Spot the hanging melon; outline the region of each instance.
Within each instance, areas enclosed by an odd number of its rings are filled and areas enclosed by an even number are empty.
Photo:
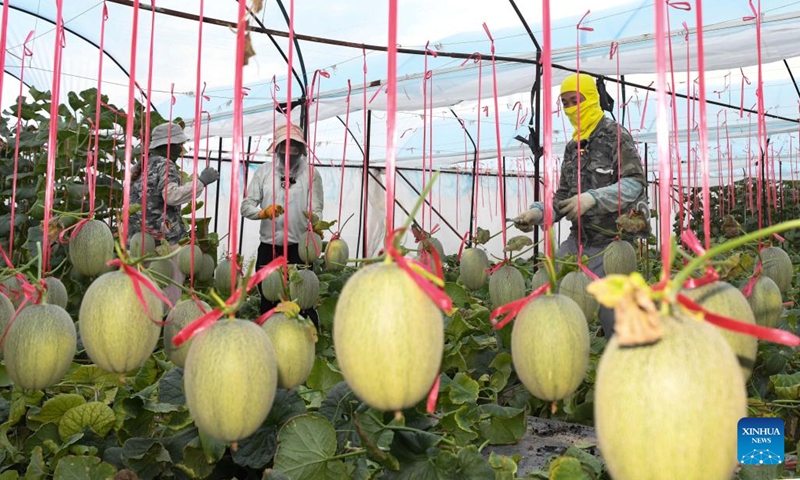
[[[215,270],[215,263],[214,259],[210,254],[204,253],[201,260],[201,265],[196,274],[195,280],[199,282],[207,282],[213,279]]]
[[[134,257],[143,257],[143,256],[156,253],[156,243],[154,238],[148,233],[136,232],[131,237],[129,243],[129,253]]]
[[[196,276],[202,265],[203,259],[203,253],[198,245],[194,245],[193,250],[191,244],[187,244],[182,246],[177,256],[178,267],[181,272],[188,277],[193,274]],[[193,257],[192,256],[192,251],[194,252]]]
[[[296,318],[292,318],[282,313],[277,313],[268,318],[262,327],[269,337],[275,350],[278,374],[278,387],[286,389],[292,389],[305,382],[312,370],[315,360],[315,353],[316,333],[312,323]]]
[[[525,282],[521,273],[515,268],[509,265],[504,265],[493,272],[489,279],[489,288],[490,298],[493,308],[497,308],[522,298],[525,296]]]
[[[63,283],[58,278],[52,277],[46,277],[45,282],[47,287],[42,299],[42,303],[59,306],[64,309],[66,309],[68,302],[68,293]]]
[[[184,367],[186,358],[193,339],[188,340],[179,347],[176,347],[172,340],[182,329],[211,310],[210,306],[206,303],[201,301],[199,303],[193,299],[185,299],[176,304],[167,316],[164,328],[164,348],[165,352],[172,363],[179,367]]]
[[[296,277],[294,273],[290,276],[289,288],[290,286],[290,296],[298,305],[303,310],[311,308],[315,306],[319,298],[319,280],[317,276],[313,271],[305,269],[301,269],[296,272]]]
[[[610,243],[603,254],[603,267],[606,275],[617,274],[627,275],[637,270],[637,257],[635,248],[631,243],[623,240],[617,240]]]
[[[686,295],[710,312],[749,324],[755,324],[756,322],[748,301],[740,291],[728,283],[719,281],[696,288],[683,291]],[[744,378],[749,378],[753,368],[757,352],[757,341],[755,337],[720,328],[719,330],[739,360]]]
[[[765,276],[761,276],[756,280],[750,295],[747,299],[750,306],[753,312],[756,323],[760,325],[773,328],[777,326],[783,312],[782,297],[780,290],[776,283],[770,278]]]
[[[349,246],[343,239],[339,238],[330,241],[327,245],[325,251],[325,261],[326,269],[330,271],[340,271],[345,267],[349,258]]]
[[[439,239],[430,236],[421,241],[421,245],[422,249],[431,252],[432,250],[436,250],[440,261],[444,262],[445,256],[443,245]]]
[[[11,302],[14,309],[18,308],[24,299],[24,292],[18,278],[15,275],[10,277],[6,278],[0,282],[0,294],[4,294]]]
[[[778,247],[772,246],[760,251],[763,271],[762,275],[771,278],[779,288],[781,293],[785,293],[789,287],[794,276],[794,269],[789,255],[782,249]]]
[[[23,309],[17,316],[9,328],[4,343],[5,366],[11,379],[16,386],[24,390],[39,390],[47,388],[60,381],[71,365],[76,352],[77,336],[73,320],[63,308],[55,305],[30,305]]]
[[[89,358],[102,369],[111,372],[123,374],[140,368],[153,352],[158,342],[161,332],[160,322],[162,317],[163,306],[161,301],[153,292],[142,286],[140,291],[147,305],[147,311],[137,295],[131,279],[123,271],[113,271],[98,277],[88,288],[81,302],[78,326],[82,341]]]
[[[319,258],[322,250],[322,239],[318,234],[310,230],[306,230],[300,237],[298,245],[298,254],[305,264],[311,264]]]
[[[579,270],[570,272],[562,278],[558,292],[570,298],[580,307],[588,321],[592,321],[596,318],[599,311],[599,304],[595,297],[587,292],[586,288],[593,280],[584,272]]]
[[[487,271],[490,266],[490,263],[487,254],[484,250],[477,248],[467,248],[462,253],[459,268],[460,276],[463,284],[468,288],[472,290],[477,290],[483,287],[488,279],[488,275]]]
[[[277,386],[278,375],[275,354],[271,341],[262,328],[249,320],[220,320],[195,336],[185,362],[184,385],[187,406],[195,424],[201,432],[224,442],[236,442],[253,434],[263,423],[272,406]]]
[[[549,274],[545,266],[540,266],[531,278],[532,290],[535,290],[546,284],[550,282]]]
[[[737,463],[737,422],[747,415],[747,399],[745,386],[738,363],[729,346],[717,329],[705,322],[679,315],[669,316],[658,315],[663,337],[657,342],[638,346],[620,346],[617,334],[609,341],[598,365],[594,396],[595,424],[600,450],[612,477],[616,480],[729,480]]]
[[[534,396],[543,400],[552,401],[560,400],[574,393],[585,377],[589,359],[590,345],[588,325],[584,315],[579,306],[567,296],[555,294],[537,297],[525,306],[515,318],[511,340],[511,352],[516,373],[524,385]]]
[[[9,321],[14,314],[15,313],[15,309],[12,303],[4,293],[0,293],[0,337],[4,334]],[[4,347],[2,343],[0,343],[0,358],[3,358],[4,351]]]
[[[174,277],[176,267],[174,262],[170,259],[162,259],[151,263],[150,262],[149,268],[152,272],[156,272],[150,276],[159,286],[164,287],[170,285],[168,280],[172,280]]]
[[[232,293],[231,287],[232,267],[232,262],[227,259],[221,261],[217,267],[214,275],[215,277],[215,289],[225,298],[229,297]],[[237,284],[241,276],[237,271],[235,283]]]
[[[397,264],[380,264],[369,265],[355,273],[344,286],[336,306],[333,327],[333,338],[338,362],[345,379],[358,398],[375,409],[394,411],[412,407],[425,398],[439,373],[444,347],[444,330],[442,313],[434,303],[410,277]]]
[[[108,271],[106,263],[114,257],[114,240],[111,230],[104,222],[97,220],[92,220],[85,223],[77,233],[73,235],[68,244],[69,257],[75,271],[84,276],[93,277]]]
[[[283,280],[284,272],[281,268],[273,272],[264,279],[261,283],[261,292],[265,299],[272,302],[280,301],[285,293]]]

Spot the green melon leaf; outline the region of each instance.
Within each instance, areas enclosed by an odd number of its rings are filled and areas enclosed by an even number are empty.
[[[26,470],[25,480],[40,480],[48,477],[48,470],[43,457],[43,452],[41,447],[35,447],[31,453],[30,461]]]
[[[2,473],[0,473],[0,480],[17,480],[19,477],[19,473],[15,471],[6,471]]]
[[[573,457],[568,457],[562,456],[553,461],[550,466],[550,480],[591,480],[591,477],[587,474],[579,460]]]
[[[44,403],[39,413],[28,418],[43,423],[49,423],[51,422],[58,423],[67,411],[75,407],[85,404],[86,402],[83,396],[76,394],[59,394]]]
[[[780,478],[783,471],[783,465],[743,465],[738,474],[738,480],[770,480]]]
[[[22,393],[20,390],[15,389],[12,394],[12,400],[7,421],[2,425],[7,426],[12,426],[19,422],[26,414],[28,407],[38,405],[39,401],[44,397],[44,392],[39,390],[34,390]]]
[[[480,423],[479,429],[483,437],[487,439],[490,444],[513,444],[518,442],[525,434],[527,430],[526,414],[524,409],[509,407],[504,407],[494,404],[486,404],[479,407],[482,417],[488,417]]]
[[[782,374],[770,376],[770,380],[774,387],[776,395],[781,399],[790,400],[800,399],[800,372],[798,372],[790,375]]]
[[[452,381],[448,384],[450,388],[449,393],[449,397],[451,402],[457,405],[463,404],[469,402],[476,402],[478,397],[479,389],[479,384],[467,375],[459,371],[454,377]]]
[[[192,478],[205,478],[212,474],[215,467],[215,463],[209,463],[206,455],[201,448],[189,445],[185,448],[183,455],[183,463],[176,465],[179,468],[187,473]]]
[[[105,480],[114,477],[116,470],[113,466],[107,463],[103,462],[99,458],[92,456],[66,456],[59,461],[54,472],[54,478],[61,480]]]
[[[317,358],[315,362],[306,384],[311,389],[321,391],[323,395],[327,395],[335,385],[344,380],[344,378],[342,374],[334,370],[330,363],[321,358]]]
[[[450,297],[455,308],[460,308],[468,305],[470,301],[470,297],[466,292],[463,287],[455,283],[449,282],[445,284],[444,290],[446,294]]]
[[[311,478],[319,480],[336,480],[347,477],[347,471],[343,461],[336,459],[331,459],[336,453],[337,444],[336,435],[333,427],[326,419],[311,415],[302,415],[293,418],[281,428],[279,435],[279,445],[275,457],[275,469],[280,471],[293,480],[307,479]]]
[[[224,454],[227,448],[227,443],[215,439],[198,430],[198,434],[201,446],[207,463],[215,463],[220,461]]]
[[[0,366],[0,386],[1,388],[5,388],[11,386],[13,382],[11,380],[9,376],[6,368],[4,364],[3,364],[1,365]]]
[[[158,440],[150,438],[130,438],[123,444],[123,454],[126,459],[126,463],[143,479],[149,479],[158,477],[167,466],[172,463],[172,459],[167,449]]]
[[[95,365],[83,365],[65,377],[65,382],[73,382],[81,385],[100,386],[122,386],[120,375],[104,371]]]
[[[489,456],[488,462],[495,472],[495,480],[515,480],[518,469],[516,462],[510,457],[496,454],[495,452],[491,452]]]
[[[602,474],[603,468],[603,464],[599,459],[582,449],[579,445],[575,444],[568,448],[564,455],[573,457],[577,459],[586,467],[590,468],[595,476],[598,477]],[[587,447],[595,446],[588,443]]]
[[[116,422],[116,417],[113,410],[105,404],[98,402],[91,402],[82,405],[76,406],[64,413],[59,424],[59,435],[64,439],[80,432],[85,428],[89,428],[99,436],[104,437],[113,427]]]
[[[164,374],[158,382],[158,402],[176,405],[185,405],[185,396],[183,388],[183,369],[179,367],[175,367]]]
[[[262,469],[271,462],[274,457],[277,447],[277,442],[278,428],[276,425],[265,423],[252,435],[246,439],[238,443],[238,449],[232,453],[232,459],[237,465],[257,469]]]
[[[478,227],[474,236],[473,237],[473,242],[476,244],[484,244],[488,242],[491,236],[489,231]]]
[[[284,475],[282,472],[271,469],[266,469],[263,474],[262,480],[290,480],[288,476]]]
[[[533,242],[531,238],[525,235],[519,235],[508,239],[508,240],[504,249],[502,250],[505,252],[509,252],[518,251],[524,249],[524,248],[533,244]]]
[[[505,388],[513,370],[513,359],[510,353],[505,352],[501,352],[492,361],[489,366],[490,369],[495,369],[496,371],[490,375],[489,387],[496,392],[500,392]]]

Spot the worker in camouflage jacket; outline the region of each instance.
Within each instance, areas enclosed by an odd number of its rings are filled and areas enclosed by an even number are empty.
[[[153,129],[150,139],[146,179],[142,174],[142,162],[137,163],[132,170],[132,180],[130,196],[130,204],[140,204],[145,212],[145,231],[157,240],[164,239],[174,248],[178,247],[178,242],[188,234],[181,212],[181,205],[190,202],[194,193],[199,196],[206,186],[218,180],[220,174],[211,167],[205,168],[197,177],[196,188],[191,181],[184,183],[181,172],[175,162],[184,152],[184,145],[189,139],[179,124],[166,123],[157,126]],[[129,218],[128,242],[133,234],[142,230],[142,212],[138,211]],[[176,286],[172,285],[164,289],[165,295],[174,303],[180,299],[181,290]],[[184,278],[177,266],[177,257],[173,257],[173,279],[176,283],[183,284]],[[147,199],[143,202],[143,188],[145,180],[147,185]]]
[[[646,200],[646,181],[637,149],[629,132],[615,121],[605,116],[600,104],[600,96],[593,77],[585,74],[572,74],[562,82],[560,98],[566,115],[574,128],[572,140],[566,145],[561,168],[560,184],[554,196],[553,207],[554,223],[565,217],[572,222],[570,236],[558,247],[556,257],[578,253],[578,232],[580,216],[580,240],[583,254],[589,257],[587,267],[600,277],[604,276],[602,251],[617,237],[617,219],[634,211],[647,220],[647,230],[640,233],[649,234],[649,210]],[[543,202],[538,202],[514,220],[514,226],[527,233],[543,221]],[[600,320],[605,334],[610,337],[613,332],[614,319],[613,311],[601,307]],[[579,150],[580,154],[580,189],[578,182]]]
[[[142,175],[141,162],[136,165],[133,170],[130,198],[131,204],[139,204],[146,209],[146,224],[145,231],[158,239],[164,238],[170,244],[177,244],[187,233],[181,213],[182,205],[191,201],[193,192],[192,182],[184,183],[180,171],[175,162],[183,154],[183,145],[189,139],[180,126],[174,123],[166,123],[155,127],[151,134],[147,167],[147,202],[142,201],[144,179]],[[216,181],[220,176],[215,169],[208,167],[197,176],[196,194],[199,196],[207,185]],[[138,211],[130,217],[128,237],[142,230],[142,212]]]

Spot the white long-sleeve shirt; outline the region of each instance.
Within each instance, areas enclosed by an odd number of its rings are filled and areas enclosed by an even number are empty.
[[[308,228],[309,221],[303,214],[311,206],[312,212],[321,219],[324,205],[324,194],[321,176],[318,171],[314,170],[313,190],[309,178],[309,166],[304,160],[298,170],[295,182],[289,189],[289,209],[285,204],[285,190],[282,184],[285,178],[272,163],[262,164],[256,171],[247,188],[247,194],[241,204],[240,213],[246,218],[259,221],[258,214],[262,209],[274,204],[284,207],[284,214],[275,218],[273,231],[273,221],[268,219],[261,220],[260,231],[260,242],[275,245],[282,245],[284,241],[283,231],[284,227],[284,216],[288,216],[288,243],[299,243],[300,237]]]

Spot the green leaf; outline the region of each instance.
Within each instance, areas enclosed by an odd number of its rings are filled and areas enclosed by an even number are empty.
[[[74,434],[81,432],[85,428],[89,428],[102,438],[109,432],[116,422],[116,417],[113,410],[106,405],[100,402],[91,402],[82,405],[76,406],[64,413],[59,424],[59,434],[63,440]]]
[[[333,426],[326,420],[320,417],[311,415],[302,415],[292,418],[281,430],[279,436],[279,445],[275,457],[275,469],[281,471],[291,479],[300,479],[337,480],[348,477],[344,463],[339,459],[330,460],[336,453],[337,441]]]
[[[213,438],[205,434],[201,431],[197,431],[206,462],[211,464],[219,462],[223,456],[227,448],[227,443]]]
[[[138,370],[133,383],[133,389],[136,391],[142,390],[149,386],[153,385],[158,377],[158,368],[154,357],[151,355],[142,367]]]
[[[579,460],[584,466],[584,468],[590,468],[595,477],[599,477],[603,470],[603,464],[599,459],[584,450],[577,445],[571,445],[563,455],[573,457]]]
[[[447,384],[450,387],[449,396],[451,402],[457,405],[463,404],[469,402],[476,402],[478,397],[479,389],[479,384],[467,375],[462,372],[458,372],[454,377],[452,381]]]
[[[0,473],[0,480],[17,480],[19,477],[19,473],[15,471],[11,470],[12,471],[7,471]]]
[[[0,388],[5,388],[11,386],[13,382],[11,380],[9,376],[6,368],[4,364],[0,365]]]
[[[54,472],[54,478],[61,480],[106,480],[114,477],[117,470],[110,464],[103,462],[99,458],[92,456],[66,456],[59,461]]]
[[[489,366],[490,369],[495,369],[496,371],[490,375],[489,387],[496,392],[500,392],[505,388],[513,370],[513,359],[510,353],[504,352],[500,352],[494,359]]]
[[[183,388],[183,369],[179,367],[175,367],[164,374],[158,382],[158,402],[176,405],[185,405],[185,396]]]
[[[488,440],[490,444],[513,444],[518,442],[525,434],[527,430],[526,414],[524,409],[509,407],[504,407],[494,404],[486,404],[479,407],[482,417],[488,417],[480,423],[479,428],[481,435]]]
[[[321,391],[323,395],[327,395],[335,385],[344,380],[343,375],[337,371],[335,371],[328,361],[318,357],[315,362],[306,384],[309,388]]]
[[[553,461],[550,466],[550,480],[591,480],[591,478],[584,469],[580,461],[573,457],[568,457],[562,456]]]
[[[43,423],[47,423],[51,422],[58,423],[67,411],[75,407],[85,404],[86,402],[83,396],[76,394],[60,394],[46,401],[38,414],[30,416],[30,419]]]
[[[775,393],[780,399],[791,400],[800,399],[800,372],[789,375],[785,374],[774,375],[769,378],[774,387]]]
[[[95,365],[83,365],[65,377],[65,382],[71,382],[83,385],[96,386],[123,386],[120,375],[103,371]]]
[[[533,242],[531,238],[525,235],[520,235],[510,238],[507,242],[505,248],[502,250],[505,252],[509,252],[518,251],[523,249],[528,246],[533,245]]]
[[[200,447],[189,445],[185,449],[182,455],[184,461],[176,466],[188,474],[192,478],[206,478],[210,476],[216,466],[216,463],[208,463],[208,459],[203,451]]]
[[[123,444],[123,454],[131,468],[143,479],[149,479],[158,477],[168,464],[172,463],[172,459],[169,453],[166,449],[158,440],[149,438],[130,438]]]
[[[288,476],[285,475],[281,472],[271,469],[266,469],[263,474],[262,480],[290,480]]]
[[[31,457],[25,476],[25,480],[40,480],[48,476],[48,471],[43,456],[42,447],[35,447],[31,453]]]
[[[455,308],[460,308],[468,305],[470,301],[470,297],[462,287],[455,283],[449,282],[445,284],[445,293],[450,297]]]
[[[326,331],[332,331],[334,313],[338,297],[331,296],[324,299],[317,308],[320,326]]]
[[[232,453],[232,459],[237,465],[257,469],[262,469],[271,462],[276,452],[277,444],[278,426],[265,423],[252,435],[246,439],[238,443],[238,449]]]
[[[333,424],[337,435],[339,449],[343,449],[348,443],[354,445],[360,445],[360,439],[356,431],[354,423],[356,409],[361,404],[346,382],[342,381],[332,388],[328,394],[323,400],[319,409],[319,413]]]
[[[15,389],[12,394],[12,401],[10,407],[8,420],[3,424],[6,426],[10,426],[14,425],[24,417],[27,411],[28,407],[38,405],[39,401],[43,398],[44,392],[37,390],[33,390],[22,393],[19,390]]]
[[[491,236],[489,231],[481,228],[477,226],[476,232],[473,238],[473,243],[478,244],[484,244],[488,242]]]
[[[516,478],[516,474],[518,470],[518,467],[515,461],[511,458],[503,455],[499,455],[492,451],[489,456],[488,463],[495,471],[495,480],[512,480]]]
[[[305,403],[295,388],[290,391],[283,389],[278,389],[273,400],[273,405],[269,413],[265,423],[280,426],[287,422],[292,417],[305,413],[307,409]],[[243,445],[240,441],[239,446]]]
[[[738,475],[738,480],[771,480],[781,478],[781,474],[783,471],[783,465],[743,465]]]

